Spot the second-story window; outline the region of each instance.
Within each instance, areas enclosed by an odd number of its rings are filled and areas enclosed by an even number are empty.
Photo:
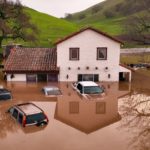
[[[107,60],[107,47],[98,47],[97,50],[97,60]]]
[[[79,60],[79,48],[70,48],[69,51],[69,60]]]

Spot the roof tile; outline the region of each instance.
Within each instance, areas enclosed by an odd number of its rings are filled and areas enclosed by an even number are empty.
[[[6,62],[4,70],[7,72],[23,72],[30,71],[34,72],[43,71],[59,71],[59,69],[57,66],[57,55],[56,48],[18,48],[11,52]]]

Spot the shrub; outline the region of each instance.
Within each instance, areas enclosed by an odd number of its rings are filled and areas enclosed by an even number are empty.
[[[110,18],[114,17],[114,12],[110,10],[106,10],[105,12],[104,10],[104,14],[106,18]]]

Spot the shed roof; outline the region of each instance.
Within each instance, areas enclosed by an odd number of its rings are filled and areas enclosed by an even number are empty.
[[[27,72],[46,72],[55,71],[59,71],[59,69],[57,66],[57,55],[56,48],[18,48],[11,51],[11,52],[5,64],[4,71],[7,72]]]

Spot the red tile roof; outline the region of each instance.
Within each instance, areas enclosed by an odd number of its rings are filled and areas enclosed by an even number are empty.
[[[58,72],[59,70],[59,68],[57,66],[57,55],[56,48],[17,48],[19,49],[14,49],[10,54],[6,62],[4,69],[5,72],[14,72],[18,73],[23,72],[49,72],[54,71]]]
[[[108,38],[113,40],[114,41],[118,42],[118,43],[122,44],[124,43],[120,40],[107,34],[107,33],[101,31],[91,27],[87,27],[87,28],[82,29],[70,35],[65,37],[66,38],[61,39],[55,43],[56,45],[74,36],[81,33],[82,32],[86,31],[87,30],[91,30],[96,32]]]

